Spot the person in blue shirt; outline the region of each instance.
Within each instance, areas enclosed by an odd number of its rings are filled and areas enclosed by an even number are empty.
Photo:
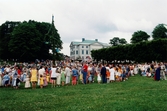
[[[72,73],[72,85],[76,85],[77,82],[77,78],[78,74],[79,74],[77,68],[76,70],[76,66],[73,66]]]
[[[8,73],[6,73],[3,77],[3,82],[5,87],[7,87],[9,82],[9,78],[10,80]]]

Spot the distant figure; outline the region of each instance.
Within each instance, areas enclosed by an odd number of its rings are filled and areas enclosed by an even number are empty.
[[[41,74],[40,76],[40,88],[43,88],[44,82],[44,78]]]
[[[51,87],[55,87],[56,85],[56,81],[57,77],[56,72],[56,66],[54,64],[53,67],[51,69],[51,77],[52,83]]]
[[[35,89],[36,88],[37,78],[37,70],[35,66],[33,66],[31,70],[31,76],[32,88]]]
[[[155,76],[155,78],[154,79],[158,81],[160,81],[160,74],[161,68],[159,63],[156,69]]]
[[[69,67],[71,66],[66,66],[65,70],[66,80],[66,85],[69,85],[70,83],[71,70]]]
[[[25,79],[25,88],[30,88],[31,87],[30,83],[30,79],[28,75],[27,75]]]
[[[83,64],[82,70],[83,78],[83,83],[86,84],[87,80],[88,65],[87,65],[85,61]]]
[[[65,82],[65,70],[66,69],[62,68],[61,73],[61,78],[62,86],[64,86]]]
[[[101,69],[102,81],[102,83],[106,83],[107,82],[106,75],[106,67],[105,66],[107,65],[104,65]]]

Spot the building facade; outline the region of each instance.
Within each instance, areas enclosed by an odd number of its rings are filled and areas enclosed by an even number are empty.
[[[90,61],[90,59],[92,59],[91,55],[91,51],[93,50],[97,50],[103,48],[109,47],[110,45],[106,43],[99,42],[98,39],[92,40],[87,40],[84,38],[83,37],[81,42],[72,41],[70,45],[70,58],[74,60],[78,59],[87,60],[85,61]]]

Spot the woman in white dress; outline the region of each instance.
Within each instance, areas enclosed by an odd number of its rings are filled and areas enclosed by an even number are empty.
[[[30,84],[30,79],[28,75],[27,75],[25,79],[25,88],[30,88],[31,87]]]
[[[101,72],[100,74],[101,69],[101,65],[97,66],[99,67],[96,67],[97,79],[97,80],[100,85],[101,79]]]
[[[61,71],[60,67],[57,67],[56,71],[57,79],[57,87],[60,87],[61,81]]]
[[[110,79],[109,77],[110,82],[114,82],[115,80],[115,70],[113,66],[111,66],[109,70],[110,74]]]

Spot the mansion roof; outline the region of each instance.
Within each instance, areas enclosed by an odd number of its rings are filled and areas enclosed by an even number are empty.
[[[111,46],[109,44],[100,42],[96,39],[94,40],[84,40],[86,39],[82,40],[82,42],[73,41],[72,40],[71,45],[89,45],[93,44],[98,43],[104,46]]]

